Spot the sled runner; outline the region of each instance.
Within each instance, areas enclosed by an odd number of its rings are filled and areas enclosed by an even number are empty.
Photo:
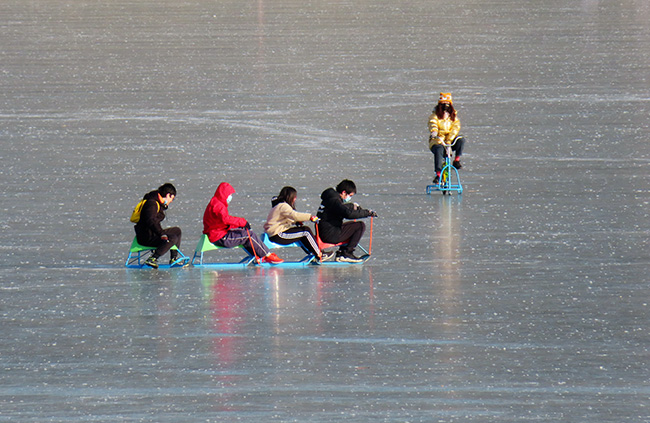
[[[441,171],[441,175],[437,184],[427,185],[426,190],[426,194],[430,194],[434,191],[441,191],[443,195],[447,194],[451,195],[452,190],[458,192],[458,194],[462,194],[463,188],[460,179],[458,171],[452,164],[451,156],[452,152],[451,147],[455,144],[455,140],[450,144],[443,143],[446,151],[445,164]]]
[[[134,236],[125,265],[128,268],[150,268],[144,264],[144,263],[149,256],[157,249],[157,247],[143,246],[137,242],[137,237]],[[178,251],[178,257],[172,264],[159,264],[158,268],[161,269],[176,267],[182,267],[188,264],[190,259],[186,256],[175,245],[170,249]]]

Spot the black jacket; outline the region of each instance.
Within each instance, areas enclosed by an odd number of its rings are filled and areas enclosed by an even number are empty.
[[[318,224],[319,234],[322,239],[336,239],[341,230],[344,219],[355,219],[368,217],[371,215],[371,211],[357,206],[353,203],[344,203],[338,192],[334,188],[329,188],[321,194],[321,203],[317,215],[320,220]]]
[[[135,231],[139,244],[150,246],[157,246],[161,241],[160,237],[164,234],[161,223],[166,217],[164,212],[168,207],[164,204],[159,203],[158,198],[158,190],[147,193],[143,198],[147,200],[142,208],[139,222],[135,226]]]

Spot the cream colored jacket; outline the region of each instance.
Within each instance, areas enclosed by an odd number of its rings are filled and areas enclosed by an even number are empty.
[[[268,215],[267,220],[264,226],[264,230],[269,236],[273,236],[285,231],[292,227],[295,223],[300,222],[308,221],[312,215],[308,213],[303,213],[295,211],[290,205],[285,202],[282,202],[272,208]]]
[[[440,144],[444,141],[445,143],[449,144],[456,138],[460,131],[461,125],[457,113],[455,121],[451,121],[451,118],[442,119],[438,119],[437,115],[434,113],[429,116],[429,129],[430,133],[429,144],[429,149],[431,149],[433,145]]]

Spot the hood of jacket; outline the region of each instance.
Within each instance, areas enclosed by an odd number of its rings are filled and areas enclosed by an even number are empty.
[[[217,188],[213,196],[214,200],[215,199],[227,207],[227,198],[232,194],[236,193],[235,189],[227,182],[222,182]]]
[[[338,192],[334,188],[329,188],[322,192],[320,197],[322,201],[317,212],[317,216],[322,220],[328,221],[331,220],[338,222],[337,226],[340,226],[343,219],[337,216],[343,214],[340,210],[343,206],[343,202]]]
[[[329,188],[322,192],[321,196],[321,200],[326,201],[334,201],[338,199],[340,200],[340,194],[333,188]]]
[[[148,200],[153,200],[158,201],[158,192],[159,191],[155,190],[148,193],[143,196],[143,199]]]
[[[143,199],[148,200],[152,200],[158,203],[160,209],[165,210],[169,207],[165,204],[160,202],[159,197],[159,191],[155,190],[148,193],[143,196]]]

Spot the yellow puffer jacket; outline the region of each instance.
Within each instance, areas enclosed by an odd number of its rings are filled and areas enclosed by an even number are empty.
[[[460,131],[461,125],[457,114],[455,121],[451,121],[451,118],[442,119],[438,119],[437,115],[434,113],[429,116],[429,129],[430,133],[429,144],[429,149],[431,149],[433,145],[440,144],[444,141],[445,143],[449,144],[456,138]]]

